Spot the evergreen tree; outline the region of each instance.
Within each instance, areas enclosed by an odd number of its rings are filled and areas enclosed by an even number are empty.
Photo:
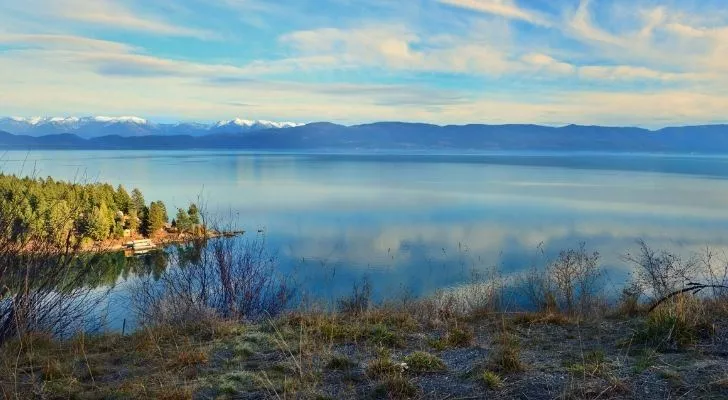
[[[179,230],[183,232],[188,231],[192,228],[192,225],[190,217],[188,214],[188,212],[181,208],[179,208],[176,215],[175,219],[176,221],[176,225]]]
[[[141,221],[139,217],[136,209],[131,209],[128,215],[126,222],[126,228],[130,230],[132,234],[139,233],[141,226]]]
[[[0,214],[13,216],[5,227],[1,227],[0,235],[14,241],[18,241],[35,234],[53,236],[66,238],[71,229],[75,229],[81,236],[101,240],[108,238],[110,234],[121,236],[125,221],[126,227],[136,233],[140,230],[141,220],[146,220],[149,227],[148,209],[144,203],[144,197],[139,189],[134,189],[130,196],[121,184],[115,188],[108,184],[81,184],[56,181],[50,178],[39,179],[26,177],[21,178],[0,173]],[[165,207],[161,202],[156,202],[155,208],[159,208],[159,215],[163,225],[168,219]],[[160,226],[157,221],[154,226]]]
[[[53,206],[47,209],[47,213],[45,218],[46,226],[46,232],[55,239],[57,243],[63,243],[67,238],[69,233],[73,228],[74,217],[71,213],[71,209],[66,200],[60,200]]]
[[[142,211],[145,207],[146,203],[142,193],[138,188],[133,188],[131,196],[131,206],[136,210],[138,215],[142,214]]]
[[[132,205],[132,198],[122,185],[118,185],[118,186],[114,195],[115,204],[117,209],[125,214],[128,214]]]
[[[198,208],[195,203],[190,204],[187,214],[188,213],[190,224],[194,225],[198,225],[201,223],[200,218],[200,216]]]
[[[168,223],[169,221],[169,217],[165,204],[161,201],[157,201],[157,204],[160,209],[161,209],[162,213],[162,218],[164,223]]]
[[[150,215],[148,207],[144,206],[139,212],[140,224],[140,229],[139,227],[140,232],[145,236],[150,236],[151,232],[152,232],[150,222]]]
[[[158,232],[164,227],[165,221],[165,211],[163,203],[161,202],[152,202],[150,205],[148,215],[148,229],[147,233],[150,237],[154,235]]]
[[[95,207],[89,215],[86,222],[86,234],[91,238],[95,240],[103,240],[107,239],[113,225],[113,215],[109,210],[105,203],[101,203],[100,207]]]

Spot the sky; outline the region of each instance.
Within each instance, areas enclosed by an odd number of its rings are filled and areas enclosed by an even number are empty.
[[[728,122],[728,2],[721,0],[135,0],[0,0],[0,115],[35,116],[136,115],[158,121],[212,121],[237,117],[301,122],[328,121],[347,124],[396,120],[444,124],[507,123],[631,125],[655,128],[666,126]]]

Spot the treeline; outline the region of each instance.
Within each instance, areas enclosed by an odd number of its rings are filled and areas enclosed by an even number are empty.
[[[141,191],[135,188],[129,193],[121,184],[115,188],[111,184],[97,183],[81,184],[55,180],[51,178],[21,178],[11,175],[0,174],[0,212],[13,218],[12,224],[8,224],[6,235],[21,240],[32,233],[43,233],[54,236],[57,241],[65,241],[72,237],[96,241],[133,236],[153,237],[165,228],[170,221],[166,205],[161,201],[153,201],[147,204]],[[182,209],[178,210],[172,225],[179,231],[189,231],[200,225],[200,214],[196,204],[191,204],[186,210]]]

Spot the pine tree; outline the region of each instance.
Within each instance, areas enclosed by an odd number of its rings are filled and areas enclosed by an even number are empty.
[[[91,238],[95,240],[103,240],[107,239],[113,225],[113,213],[111,213],[105,203],[102,202],[100,206],[94,208],[87,219],[86,234]]]
[[[134,234],[139,232],[141,225],[141,221],[138,215],[137,210],[131,209],[128,215],[126,222],[126,228],[130,230]]]
[[[193,225],[198,225],[201,223],[200,218],[200,216],[198,208],[193,202],[189,207],[188,212],[187,212],[189,217],[190,223]]]
[[[157,233],[164,227],[165,221],[165,211],[163,203],[161,202],[151,202],[148,213],[148,224],[147,235],[151,237]]]
[[[134,188],[132,191],[131,198],[131,206],[136,210],[138,215],[140,215],[142,211],[145,207],[145,200],[142,193],[141,192],[138,188]]]
[[[188,212],[181,208],[179,208],[176,215],[175,219],[177,228],[182,232],[189,231],[192,227],[192,223]]]
[[[132,198],[122,185],[118,185],[115,193],[114,194],[114,198],[115,204],[117,209],[125,214],[128,214],[132,205]]]
[[[169,218],[165,204],[161,201],[157,201],[157,204],[160,208],[162,212],[162,218],[164,223],[168,223],[169,222]]]

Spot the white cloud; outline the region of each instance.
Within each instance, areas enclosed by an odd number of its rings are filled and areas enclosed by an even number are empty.
[[[113,52],[125,52],[132,51],[134,47],[122,43],[88,38],[79,36],[69,35],[35,34],[20,34],[0,33],[0,44],[17,45],[34,48],[52,49],[79,50]]]
[[[32,12],[33,17],[46,22],[46,25],[52,26],[61,21],[72,21],[84,23],[99,29],[116,29],[145,32],[160,35],[187,37],[193,37],[203,39],[212,39],[218,37],[214,32],[193,28],[171,23],[154,15],[133,10],[127,6],[127,2],[119,0],[25,0],[24,2],[14,5],[15,8]]]
[[[614,45],[623,45],[628,42],[623,38],[612,34],[601,29],[594,24],[589,8],[591,0],[580,0],[579,6],[571,18],[567,22],[568,24],[566,28],[575,36],[581,40],[594,41]]]
[[[403,27],[397,27],[390,25],[376,25],[361,28],[349,29],[327,28],[294,32],[281,38],[282,42],[292,47],[297,53],[307,57],[330,57],[333,68],[375,67],[399,70],[478,74],[501,74],[507,72],[512,66],[505,53],[497,46],[483,40],[451,36],[439,36],[433,39],[423,37]]]
[[[550,56],[539,53],[528,53],[521,58],[523,62],[540,70],[545,70],[559,74],[572,74],[577,69],[571,64],[559,61]]]
[[[698,75],[682,73],[673,73],[663,72],[644,67],[624,66],[585,66],[578,69],[580,76],[591,79],[608,80],[652,80],[675,81],[679,81],[683,82],[687,80],[697,79],[702,78]]]
[[[584,76],[607,78],[623,77],[667,80],[690,79],[710,79],[724,81],[717,73],[728,68],[728,60],[725,56],[728,51],[728,26],[720,26],[708,28],[696,27],[684,21],[699,20],[698,16],[661,6],[648,9],[640,9],[638,5],[632,3],[625,9],[623,5],[615,8],[622,11],[611,16],[605,11],[599,16],[602,21],[616,20],[610,32],[601,28],[590,11],[591,0],[581,0],[576,11],[567,18],[564,32],[590,46],[593,56],[608,60],[605,64],[616,65],[625,65],[625,67],[608,67],[603,65],[583,71]],[[637,25],[625,23],[624,16],[631,14],[636,15]]]
[[[707,27],[696,27],[678,22],[674,22],[665,26],[668,30],[683,39],[687,41],[686,45],[696,48],[701,48],[705,51],[703,55],[691,61],[706,70],[722,74],[728,73],[728,31],[728,26],[722,26],[706,28]]]
[[[442,3],[457,7],[469,9],[479,12],[501,16],[506,18],[525,21],[537,25],[549,26],[550,24],[545,18],[532,11],[527,10],[517,6],[514,0],[438,0]]]
[[[622,65],[611,66],[599,65],[588,65],[578,66],[539,52],[531,52],[519,56],[515,49],[509,49],[501,43],[494,43],[473,37],[440,36],[435,39],[420,36],[402,27],[397,28],[383,25],[348,30],[329,28],[295,32],[283,37],[282,41],[312,61],[317,61],[315,65],[306,63],[304,58],[287,60],[285,64],[290,67],[337,68],[385,67],[389,69],[413,71],[427,71],[484,75],[520,75],[559,76],[574,75],[586,80],[646,80],[684,82],[708,78],[697,74],[662,71],[642,66]],[[281,67],[281,61],[270,63],[270,68]]]
[[[707,30],[697,28],[680,23],[671,23],[666,25],[667,29],[679,35],[691,38],[704,38],[708,36]]]

